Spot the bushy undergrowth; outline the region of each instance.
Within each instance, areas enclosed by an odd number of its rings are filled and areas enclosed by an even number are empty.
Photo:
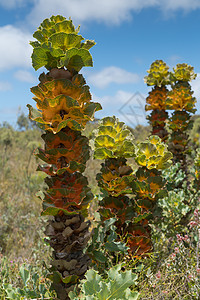
[[[95,177],[99,170],[101,161],[95,161],[91,159],[88,163],[86,171],[93,193],[97,195],[90,208],[92,226],[95,234],[88,249],[92,256],[98,261],[98,265],[93,260],[93,271],[88,271],[87,278],[96,278],[97,282],[96,289],[100,296],[102,288],[107,286],[107,293],[104,298],[97,298],[97,296],[87,294],[86,281],[82,281],[79,287],[81,291],[81,299],[195,299],[199,299],[200,281],[200,264],[199,260],[200,232],[199,194],[195,190],[195,186],[190,192],[186,183],[181,189],[180,184],[185,177],[176,164],[163,174],[168,184],[169,193],[168,198],[160,200],[159,204],[158,218],[151,225],[153,233],[154,252],[141,259],[134,259],[129,256],[123,241],[115,241],[115,228],[112,222],[100,228],[93,218],[98,205],[98,190]],[[40,172],[36,172],[37,162],[33,155],[34,149],[41,144],[41,132],[34,128],[23,131],[17,131],[8,126],[0,127],[0,208],[1,212],[0,225],[0,266],[1,270],[0,285],[0,299],[55,299],[55,294],[50,289],[50,284],[47,278],[47,270],[45,266],[49,264],[51,253],[50,249],[44,238],[45,218],[40,218],[41,204],[35,195],[37,191],[43,188],[44,175]],[[127,290],[120,296],[109,298],[109,292],[112,285],[108,287],[109,275],[105,272],[112,268],[115,264],[118,274],[134,274],[134,285],[127,285]],[[90,125],[86,131],[87,136],[92,136]],[[72,299],[79,299],[76,294],[71,294]],[[115,254],[116,249],[121,251],[119,256]],[[162,218],[159,217],[162,210]]]

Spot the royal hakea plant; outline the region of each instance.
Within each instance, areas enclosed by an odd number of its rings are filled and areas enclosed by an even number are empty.
[[[167,150],[165,145],[162,143],[160,138],[155,136],[150,137],[148,141],[141,143],[138,147],[133,145],[133,137],[131,133],[123,123],[118,121],[115,117],[106,117],[100,121],[100,125],[96,132],[96,138],[94,142],[95,149],[94,154],[95,158],[105,160],[102,164],[101,173],[97,174],[97,180],[101,190],[103,199],[99,203],[100,207],[99,211],[103,220],[115,217],[117,219],[116,224],[118,235],[124,238],[129,249],[130,256],[140,257],[150,251],[152,247],[149,220],[152,216],[157,200],[167,194],[163,192],[164,183],[162,179],[160,169],[168,168],[172,155]],[[135,175],[126,160],[126,159],[134,156],[139,167]],[[129,196],[134,193],[135,199]]]
[[[46,231],[50,244],[53,249],[53,254],[50,278],[53,282],[53,287],[56,291],[59,299],[69,299],[68,293],[84,275],[90,263],[90,259],[84,250],[90,237],[89,228],[89,222],[85,220],[89,204],[93,197],[87,182],[87,178],[83,175],[89,155],[88,139],[80,133],[88,121],[92,120],[95,111],[101,109],[100,104],[91,102],[91,94],[83,76],[79,72],[83,66],[92,66],[92,58],[89,50],[95,43],[84,39],[75,28],[71,20],[58,15],[44,20],[33,36],[37,40],[30,43],[33,47],[32,63],[35,70],[43,67],[47,68],[47,73],[42,73],[39,78],[40,83],[31,89],[36,103],[36,109],[29,105],[29,115],[45,132],[42,136],[44,143],[44,149],[38,149],[37,157],[46,164],[38,166],[38,170],[47,173],[46,181],[47,189],[41,196],[43,203],[42,215],[50,215]]]
[[[193,91],[191,89],[190,81],[196,78],[196,74],[194,72],[194,68],[184,63],[182,64],[177,64],[176,68],[173,68],[174,73],[171,73],[171,80],[172,90],[168,94],[166,102],[168,110],[173,110],[172,115],[169,120],[169,128],[172,132],[169,141],[169,149],[173,154],[174,162],[180,162],[183,169],[185,169],[187,164],[186,159],[189,148],[188,146],[189,138],[187,131],[193,127],[193,121],[191,120],[192,114],[194,114],[196,110],[195,107],[196,99],[193,95]]]
[[[165,182],[162,176],[162,170],[167,169],[171,164],[172,154],[168,151],[167,147],[158,136],[154,135],[155,136],[150,136],[147,140],[138,144],[136,149],[135,156],[135,161],[139,166],[135,174],[131,183],[132,190],[135,195],[135,199],[136,203],[139,208],[137,213],[144,217],[136,226],[138,232],[137,236],[133,238],[136,248],[138,246],[137,253],[141,255],[152,248],[150,237],[151,237],[151,233],[149,225],[149,221],[150,219],[159,217],[158,206],[158,200],[166,196],[167,195],[167,191],[165,187]]]
[[[104,160],[102,164],[101,172],[97,174],[97,180],[103,196],[103,200],[100,203],[100,207],[99,211],[103,220],[105,220],[114,217],[120,222],[120,226],[125,223],[125,220],[129,219],[129,210],[131,209],[132,205],[127,195],[131,193],[130,183],[132,179],[132,168],[127,163],[127,158],[133,157],[135,154],[135,147],[133,143],[133,137],[130,131],[125,124],[114,117],[106,117],[101,120],[98,128],[95,132],[94,151],[94,158]]]
[[[149,122],[152,127],[152,134],[160,137],[164,141],[168,138],[168,133],[165,127],[166,119],[168,118],[168,114],[166,111],[166,102],[168,90],[166,86],[170,83],[170,75],[169,68],[166,63],[161,60],[157,60],[152,63],[148,71],[148,75],[144,79],[148,86],[153,86],[153,88],[146,99],[147,106],[146,104],[145,109],[147,111],[151,110],[151,114],[147,118]]]

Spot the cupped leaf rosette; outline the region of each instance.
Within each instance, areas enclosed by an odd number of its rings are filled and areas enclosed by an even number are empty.
[[[166,196],[166,192],[163,188],[165,184],[165,182],[162,177],[160,172],[156,169],[148,169],[145,167],[140,167],[137,171],[131,184],[132,190],[136,193],[136,197],[137,205],[146,211],[151,211],[155,205],[157,200],[162,198]]]
[[[171,128],[173,132],[174,131],[184,132],[189,129],[192,129],[193,125],[193,120],[190,119],[191,115],[185,111],[183,111],[179,110],[181,111],[176,111],[176,113],[173,113],[171,119],[170,130]]]
[[[171,90],[168,94],[167,100],[166,101],[167,109],[172,110],[180,111],[183,110],[193,113],[195,113],[196,109],[195,110],[196,99],[197,98],[193,97],[193,92],[189,86],[185,86],[185,85],[181,83],[177,83],[179,84],[176,84],[175,88]]]
[[[140,223],[136,224],[132,223],[131,222],[126,230],[128,237],[128,241],[127,245],[129,248],[129,253],[131,253],[133,257],[141,258],[141,257],[145,255],[152,250],[153,246],[152,247],[151,234],[151,230],[147,220],[144,220]]]
[[[185,63],[181,63],[183,64],[177,64],[176,68],[173,68],[174,72],[170,74],[172,83],[173,82],[182,81],[187,83],[188,82],[193,80],[196,78],[197,74],[194,73],[194,67],[191,66]]]
[[[149,96],[146,98],[146,102],[147,104],[145,107],[145,109],[146,111],[151,110],[164,110],[166,109],[166,105],[167,93],[168,91],[166,87],[164,86],[160,87],[155,87],[149,92]]]
[[[43,205],[43,209],[42,215],[56,215],[59,213],[70,214],[74,214],[78,212],[82,212],[85,216],[87,209],[88,205],[91,201],[93,197],[89,187],[87,186],[88,184],[87,178],[80,173],[76,172],[72,174],[66,172],[60,176],[56,175],[57,176],[47,177],[45,180],[49,188],[44,193]]]
[[[70,173],[77,171],[84,172],[86,165],[86,163],[89,158],[89,146],[87,137],[82,136],[79,131],[70,130],[67,126],[55,135],[51,132],[46,132],[48,133],[41,135],[45,143],[45,149],[38,149],[37,157],[44,161],[47,165],[40,165],[37,170],[43,171],[49,175],[56,175],[56,174],[60,175],[67,171]]]
[[[101,200],[99,204],[100,206],[99,212],[101,216],[102,219],[104,220],[112,218],[116,218],[116,220],[119,220],[120,224],[124,224],[125,221],[130,219],[130,215],[131,217],[133,214],[133,208],[131,205],[130,200],[127,196],[121,195],[117,197],[113,196],[109,196],[105,197]]]
[[[99,188],[100,186],[104,193],[106,192],[108,197],[108,195],[111,195],[117,197],[120,195],[125,194],[131,193],[130,184],[130,183],[132,179],[132,174],[131,176],[132,171],[131,167],[127,166],[126,164],[126,160],[124,159],[107,159],[103,165],[102,163],[101,173],[98,173],[96,179],[97,177]]]
[[[33,46],[32,62],[33,66],[36,70],[44,66],[48,70],[55,68],[61,68],[65,67],[72,72],[79,72],[83,66],[93,66],[92,56],[89,51],[90,48],[95,45],[95,42],[91,40],[86,40],[79,34],[79,26],[76,30],[71,19],[67,20],[64,16],[57,15],[43,21],[37,30],[32,36],[37,40],[29,43]]]
[[[134,138],[130,131],[124,123],[119,121],[116,117],[112,116],[114,117],[109,117],[103,118],[100,122],[98,129],[95,133],[96,137],[94,143],[95,149],[94,154],[94,158],[99,159],[117,158],[124,157],[128,158],[129,157],[133,157],[135,153],[135,147],[133,143]]]
[[[178,160],[183,159],[183,158],[188,151],[188,147],[187,149],[189,135],[184,132],[176,132],[176,131],[172,133],[171,138],[169,144],[169,148],[171,152],[175,155]]]
[[[31,90],[35,97],[33,98],[36,102],[37,109],[35,109],[30,105],[28,105],[29,109],[29,115],[32,120],[40,123],[42,128],[56,133],[67,126],[74,130],[80,130],[84,128],[87,122],[92,120],[95,112],[101,108],[100,104],[91,102],[91,95],[89,90],[89,86],[85,85],[85,80],[81,74],[76,74],[78,75],[73,76],[72,80],[66,79],[53,79],[52,77],[43,75],[41,81],[39,85],[32,88]]]
[[[171,162],[172,154],[167,149],[167,147],[161,140],[158,136],[150,136],[147,141],[139,143],[137,148],[135,161],[141,166],[145,166],[148,169],[154,169],[152,168],[160,169],[164,169],[170,166]]]
[[[166,63],[161,60],[157,60],[151,64],[150,69],[146,72],[150,73],[144,78],[145,83],[149,86],[153,86],[154,85],[160,87],[166,85],[168,85],[170,82],[169,76],[170,76],[169,68],[166,64]]]
[[[168,114],[165,110],[161,110],[155,109],[157,110],[152,110],[152,111],[148,117],[147,115],[147,120],[149,120],[151,125],[152,125],[152,130],[151,134],[154,135],[156,135],[160,137],[162,141],[165,141],[167,139],[168,133],[168,132],[165,127],[167,116],[168,118]]]

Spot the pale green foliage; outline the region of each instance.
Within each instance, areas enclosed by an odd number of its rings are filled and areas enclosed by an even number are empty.
[[[38,271],[38,266],[32,266],[23,264],[20,266],[18,266],[18,263],[14,261],[9,262],[6,258],[2,258],[0,262],[1,262],[1,267],[0,272],[1,270],[2,279],[0,279],[0,300],[9,299],[13,300],[32,299],[54,299],[55,294],[49,290],[50,288],[50,283],[47,279],[45,283],[42,283],[43,276],[48,272],[43,270],[43,275],[39,269]],[[9,268],[10,272],[14,272],[15,281],[17,281],[17,288],[15,283],[13,281],[13,277],[11,274],[9,277]]]
[[[89,270],[86,274],[86,280],[83,281],[81,287],[81,292],[77,298],[75,292],[70,292],[70,298],[76,300],[82,299],[89,300],[112,300],[121,299],[137,300],[139,296],[139,293],[130,289],[131,286],[136,283],[137,275],[133,274],[131,270],[123,272],[121,270],[121,266],[120,264],[111,268],[107,273],[107,278],[104,278],[98,274],[95,270]]]
[[[56,15],[58,16],[53,16],[49,19],[45,19],[41,24],[38,29],[33,35],[33,36],[37,41],[30,42],[33,48],[32,61],[33,66],[36,70],[44,66],[49,70],[53,68],[61,68],[65,67],[72,72],[74,70],[78,72],[84,66],[92,66],[93,64],[92,57],[88,50],[95,45],[94,41],[87,40],[83,42],[84,38],[78,34],[79,28],[75,29],[71,19],[68,20],[62,16]]]
[[[111,218],[103,222],[98,224],[94,229],[92,239],[87,251],[94,259],[99,265],[98,269],[100,269],[100,264],[102,264],[102,268],[106,267],[104,266],[111,267],[112,265],[113,255],[111,254],[116,253],[114,254],[120,253],[127,254],[128,247],[122,242],[117,240],[116,226],[113,224],[116,222],[116,218]],[[95,213],[95,217],[100,218],[97,213]]]
[[[166,85],[170,83],[169,78],[170,73],[168,72],[169,68],[166,64],[166,63],[161,60],[156,60],[156,61],[152,63],[150,69],[146,72],[150,73],[146,76],[144,78],[145,83],[149,86],[153,86],[153,85],[161,87],[162,85]]]
[[[168,168],[171,164],[172,153],[167,150],[167,147],[161,140],[158,136],[150,136],[146,141],[139,143],[136,152],[136,156],[135,160],[139,165],[147,167],[149,169],[154,169],[152,168],[160,169],[164,169]]]
[[[115,116],[111,117],[107,117],[102,119],[99,123],[98,131],[97,129],[95,132],[96,137],[94,143],[95,149],[94,154],[94,158],[99,159],[115,158],[124,157],[133,157],[135,153],[135,147],[133,143],[134,138],[130,131],[124,123],[119,121]]]
[[[171,80],[174,81],[184,81],[186,82],[191,81],[195,79],[197,75],[198,74],[194,73],[194,67],[191,66],[185,63],[181,63],[183,64],[177,64],[176,68],[173,68],[174,72],[174,73],[171,74]]]

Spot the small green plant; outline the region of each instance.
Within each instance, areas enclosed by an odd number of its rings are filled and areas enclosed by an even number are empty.
[[[149,266],[143,278],[139,277],[139,288],[141,295],[141,299],[179,299],[194,299],[198,300],[200,295],[199,293],[200,289],[200,270],[199,266],[200,246],[200,213],[199,209],[196,209],[188,225],[188,229],[187,234],[177,234],[169,254],[165,251],[165,256],[163,256],[163,241],[159,243],[159,241],[156,243],[160,244],[160,251],[156,255],[155,261]]]
[[[124,240],[119,241],[119,236],[116,231],[117,227],[115,225],[117,218],[111,218],[101,222],[97,221],[97,226],[93,229],[93,233],[91,242],[87,250],[91,256],[93,260],[93,267],[102,274],[105,273],[105,270],[110,269],[117,261],[121,261],[124,256],[128,255],[128,248],[126,245]]]
[[[117,265],[113,267],[108,271],[106,271],[107,275],[105,279],[100,275],[99,275],[97,271],[93,270],[89,270],[86,274],[86,280],[82,281],[81,288],[81,292],[76,294],[75,292],[70,292],[70,299],[78,300],[80,299],[103,300],[111,300],[124,299],[135,300],[139,299],[139,294],[137,291],[133,291],[130,287],[136,284],[137,276],[130,271],[132,270],[121,272],[121,265]]]
[[[50,281],[44,280],[43,276],[47,275],[47,271],[43,270],[42,274],[40,270],[39,273],[37,267],[26,264],[20,264],[15,261],[9,261],[5,258],[1,258],[1,274],[2,276],[0,282],[0,297],[2,300],[7,299],[14,299],[18,300],[27,299],[49,299],[53,300],[55,297],[55,293],[50,290]],[[11,273],[14,272],[14,278],[8,274]]]

